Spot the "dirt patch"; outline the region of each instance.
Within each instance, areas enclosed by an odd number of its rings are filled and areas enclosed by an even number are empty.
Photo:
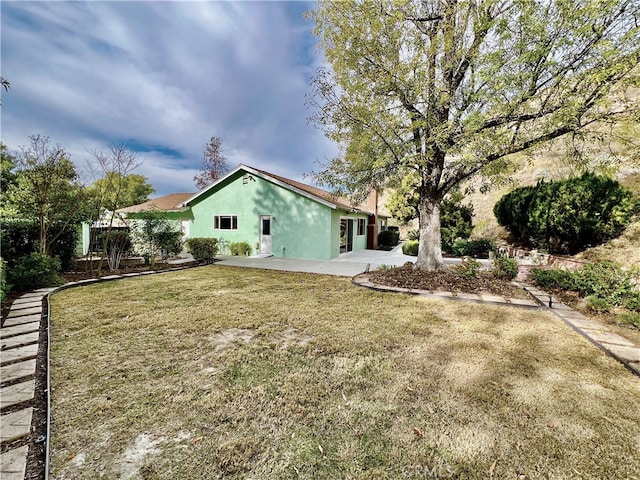
[[[290,327],[281,332],[269,336],[269,341],[276,343],[278,348],[285,349],[295,346],[305,346],[314,338],[310,336],[303,334],[294,328]]]
[[[479,272],[476,277],[465,276],[453,270],[424,271],[415,269],[411,264],[400,267],[374,271],[369,273],[370,281],[378,285],[424,290],[432,292],[437,291],[443,291],[457,293],[489,294],[512,298],[531,299],[530,295],[522,289],[508,281],[497,278],[488,272]]]
[[[224,330],[215,333],[209,337],[209,341],[215,346],[214,351],[218,352],[242,343],[247,344],[256,336],[254,331],[247,329],[232,328]]]
[[[138,477],[141,470],[145,464],[148,457],[161,453],[161,449],[155,448],[166,440],[162,438],[153,441],[151,437],[148,433],[142,433],[127,447],[122,456],[117,463],[121,474],[120,479],[125,480],[132,479]]]

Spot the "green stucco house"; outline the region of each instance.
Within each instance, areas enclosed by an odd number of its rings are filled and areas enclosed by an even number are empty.
[[[244,165],[240,165],[229,173],[201,191],[177,203],[174,196],[166,202],[156,198],[156,204],[166,203],[165,208],[159,208],[181,223],[185,238],[208,237],[222,238],[228,242],[249,242],[255,255],[319,259],[326,260],[336,258],[343,253],[377,247],[377,235],[381,222],[385,222],[386,218],[378,215],[377,194],[373,192],[365,204],[354,206],[346,199],[336,197],[324,190]],[[131,217],[143,206],[147,207],[153,200],[137,206],[128,207],[119,211]]]
[[[257,254],[287,257],[321,259],[335,259],[342,253],[376,247],[378,223],[377,208],[372,195],[366,205],[353,206],[348,200],[332,196],[329,192],[261,170],[240,164],[230,173],[184,202],[183,207],[189,207],[192,217],[188,229],[188,237],[210,237],[223,238],[230,242],[247,241]]]

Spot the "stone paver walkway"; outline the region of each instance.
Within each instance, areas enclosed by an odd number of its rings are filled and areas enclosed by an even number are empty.
[[[44,289],[25,294],[13,302],[9,313],[0,331],[0,441],[3,451],[0,457],[0,479],[5,480],[23,480],[26,472],[28,445],[33,413],[32,403],[35,393],[36,358],[38,351],[39,330],[43,312],[42,307],[43,297],[54,289]]]

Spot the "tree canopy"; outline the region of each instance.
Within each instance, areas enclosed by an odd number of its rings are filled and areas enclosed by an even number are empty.
[[[583,134],[596,123],[638,119],[638,104],[627,94],[629,85],[638,84],[638,65],[640,57],[640,6],[636,0],[496,0],[456,1],[450,0],[354,1],[321,1],[312,16],[328,65],[317,70],[311,102],[316,108],[312,118],[341,148],[341,153],[316,173],[317,178],[337,190],[360,193],[378,185],[399,186],[407,176],[418,176],[416,192],[420,226],[420,245],[416,267],[426,269],[443,268],[439,225],[440,205],[446,194],[465,180],[479,173],[490,179],[505,171],[510,155],[530,149],[567,134]]]
[[[148,178],[139,174],[125,174],[115,171],[106,171],[103,178],[97,179],[89,189],[96,195],[102,193],[102,206],[108,210],[113,211],[125,207],[142,203],[149,200],[149,196],[156,191],[148,181]]]

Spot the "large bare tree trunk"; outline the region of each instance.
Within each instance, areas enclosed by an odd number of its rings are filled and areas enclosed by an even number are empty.
[[[441,241],[440,218],[440,201],[426,196],[422,196],[419,202],[418,208],[419,214],[419,225],[420,233],[418,254],[416,262],[416,268],[426,270],[446,269],[442,256]]]

